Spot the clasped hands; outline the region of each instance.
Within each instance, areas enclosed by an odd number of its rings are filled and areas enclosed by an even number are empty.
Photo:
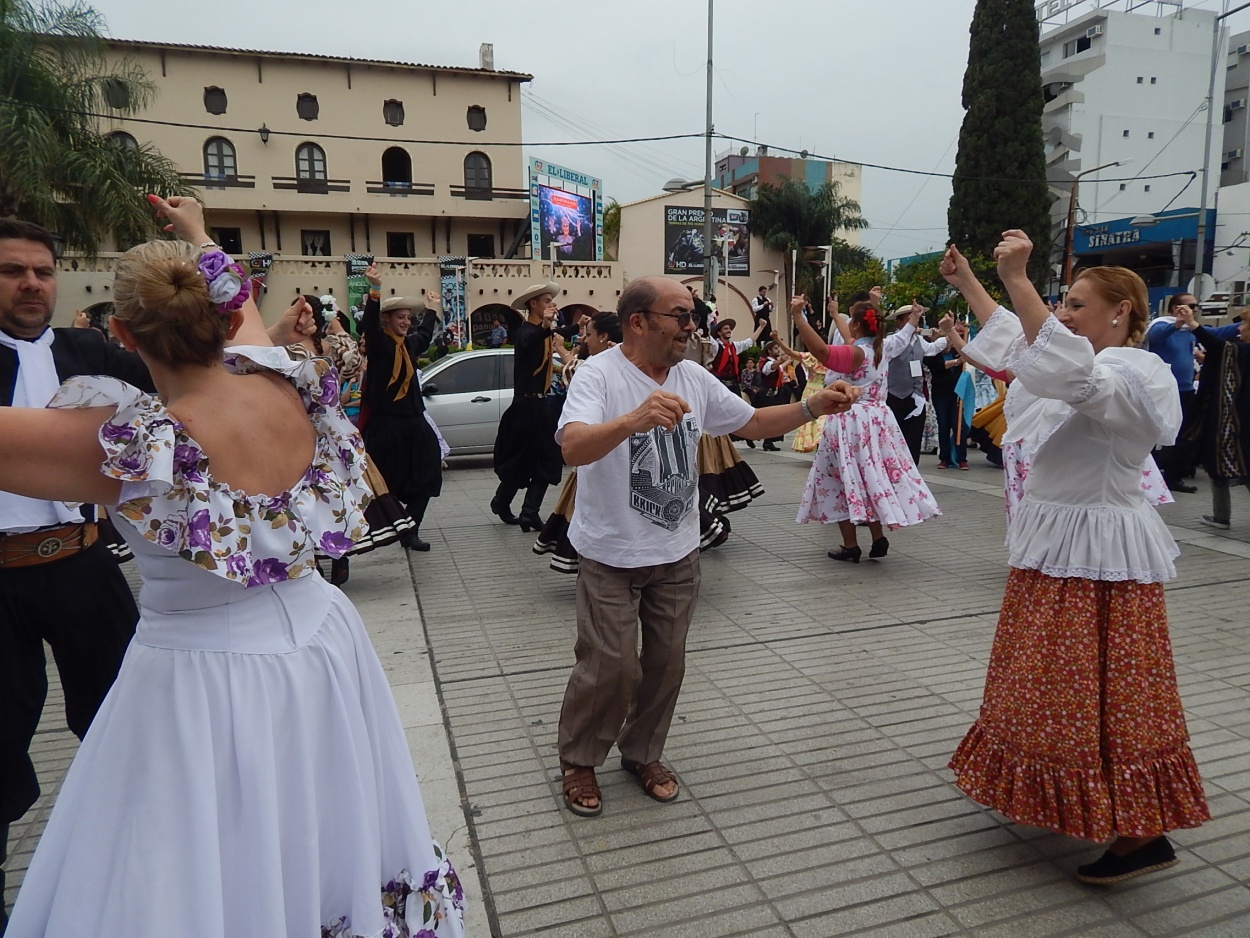
[[[690,405],[679,396],[663,390],[655,390],[636,408],[625,416],[630,433],[647,432],[657,427],[670,431],[674,430],[691,410]],[[838,379],[831,385],[824,388],[807,398],[807,404],[814,416],[824,416],[848,411],[860,396],[861,388]]]

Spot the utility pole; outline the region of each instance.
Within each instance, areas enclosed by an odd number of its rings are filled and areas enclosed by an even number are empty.
[[[705,153],[703,255],[704,274],[703,279],[703,298],[705,303],[715,288],[716,274],[714,267],[717,258],[713,240],[712,202],[713,160],[712,154],[713,118],[713,0],[708,0],[707,7],[708,31],[706,77],[706,112]]]
[[[1203,290],[1203,276],[1206,272],[1207,210],[1210,186],[1209,182],[1215,101],[1214,97],[1219,66],[1223,21],[1228,17],[1249,7],[1250,3],[1241,3],[1232,10],[1228,10],[1228,1],[1224,0],[1222,13],[1215,17],[1213,24],[1211,63],[1207,101],[1207,116],[1205,134],[1203,163],[1201,168],[1202,180],[1199,211],[1196,236],[1196,257],[1195,261],[1196,275],[1195,291]],[[1206,298],[1198,295],[1200,301]]]

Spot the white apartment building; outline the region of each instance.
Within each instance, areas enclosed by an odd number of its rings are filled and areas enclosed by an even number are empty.
[[[1204,103],[1208,93],[1216,12],[1184,6],[1182,0],[1105,2],[1041,3],[1040,7],[1042,79],[1046,101],[1043,119],[1049,177],[1052,181],[1057,259],[1061,254],[1072,185],[1079,179],[1076,243],[1077,264],[1116,263],[1138,269],[1150,286],[1163,293],[1193,275],[1196,259],[1196,234],[1207,117]],[[1215,121],[1211,149],[1209,206],[1213,206],[1221,165],[1220,121]],[[1166,241],[1153,237],[1151,228],[1130,224],[1134,217],[1164,213],[1171,215]],[[1223,68],[1218,71],[1215,102],[1223,102]],[[1117,161],[1124,165],[1094,172],[1094,168]],[[1059,16],[1045,18],[1058,8]]]

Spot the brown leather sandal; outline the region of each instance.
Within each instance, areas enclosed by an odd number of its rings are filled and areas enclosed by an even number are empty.
[[[657,802],[670,803],[680,795],[680,787],[674,773],[659,761],[643,764],[622,757],[621,764],[623,769],[638,778],[643,792]],[[656,793],[656,789],[669,784],[676,786],[668,796],[662,796]]]
[[[566,806],[571,812],[580,816],[591,817],[599,816],[603,809],[602,795],[596,779],[594,768],[573,765],[562,760],[560,764],[561,769],[563,794]],[[599,802],[593,807],[584,803],[591,798]]]

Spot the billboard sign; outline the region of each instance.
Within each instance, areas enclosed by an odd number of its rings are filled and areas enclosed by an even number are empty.
[[[554,250],[556,259],[562,261],[601,261],[603,257],[603,206],[601,181],[581,173],[541,160],[530,158],[529,173],[531,219],[531,249],[533,258],[550,259]]]
[[[664,273],[669,274],[685,274],[694,275],[703,273],[704,236],[704,209],[700,207],[676,206],[669,205],[664,208]],[[728,276],[750,276],[750,252],[749,209],[712,209],[714,253],[723,269],[728,253]]]

